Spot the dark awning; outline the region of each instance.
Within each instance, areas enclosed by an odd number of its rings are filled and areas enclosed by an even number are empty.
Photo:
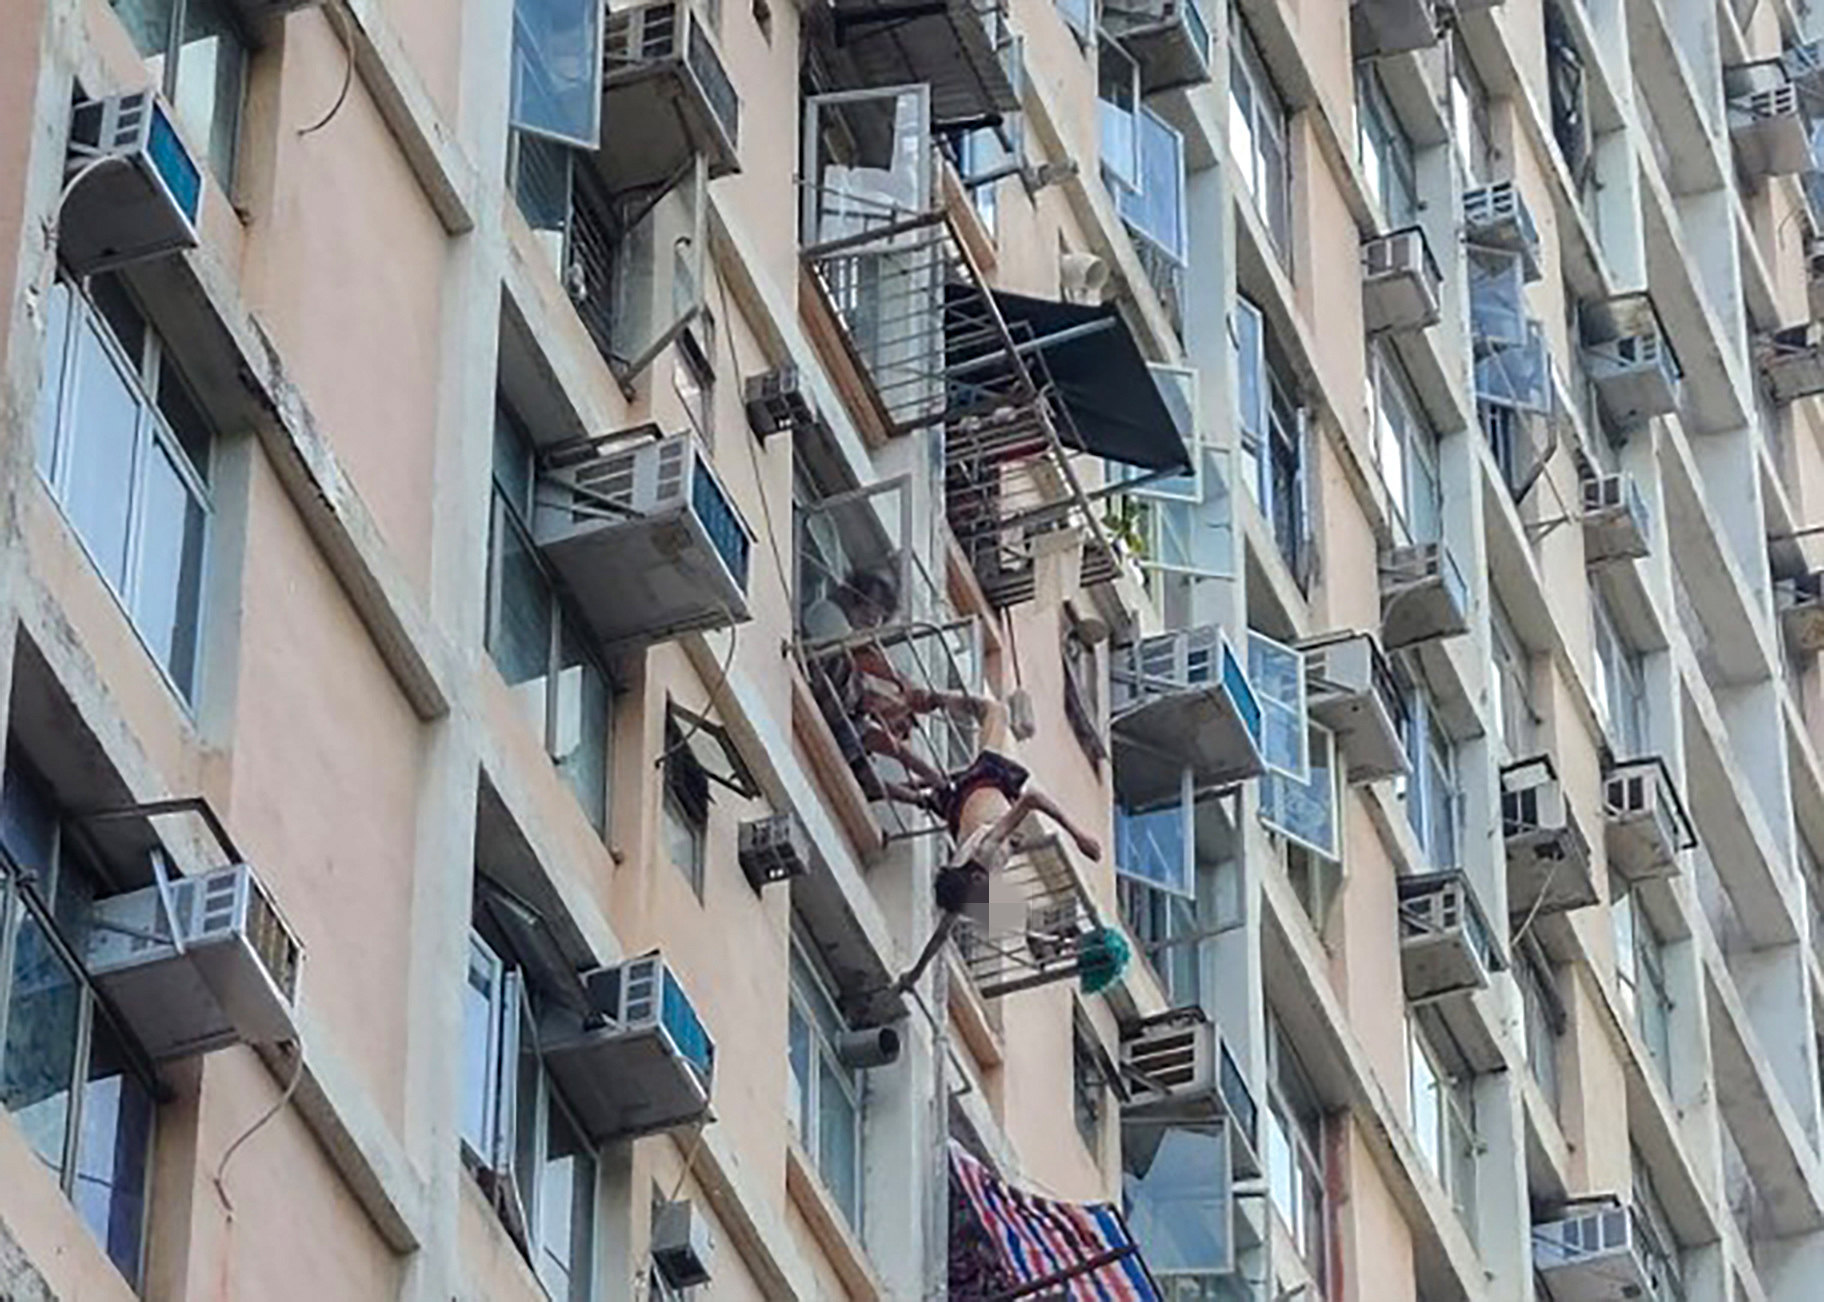
[[[1081,450],[1150,472],[1189,472],[1191,465],[1187,442],[1195,418],[1181,392],[1160,382],[1148,365],[1128,325],[1114,306],[1084,306],[996,291],[993,298],[1022,349],[1038,351],[1075,428]]]

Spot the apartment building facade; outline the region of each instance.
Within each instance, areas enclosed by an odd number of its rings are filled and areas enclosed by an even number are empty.
[[[1134,1279],[1168,1299],[1809,1300],[1824,1277],[1820,692],[1818,239],[1824,238],[1824,30],[1788,0],[1021,0],[577,3],[573,0],[9,0],[0,52],[0,448],[0,670],[0,1295],[28,1298],[970,1298]],[[1006,753],[1085,835],[1037,814],[985,896],[946,920],[932,886],[957,851],[932,794],[987,749]],[[1014,1260],[983,1233],[1007,1206],[1119,1209],[1108,1261],[1080,1242],[1042,1263]]]

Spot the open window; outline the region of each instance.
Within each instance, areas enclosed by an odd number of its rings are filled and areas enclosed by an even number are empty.
[[[1337,790],[1338,766],[1334,734],[1320,725],[1311,724],[1308,735],[1306,776],[1301,780],[1272,769],[1262,776],[1260,792],[1260,819],[1264,826],[1332,863],[1341,859]]]
[[[1137,186],[1116,189],[1117,208],[1126,224],[1175,265],[1183,266],[1187,255],[1184,148],[1181,133],[1149,108],[1142,105],[1134,121]]]
[[[1248,677],[1261,706],[1261,758],[1268,772],[1280,774],[1301,784],[1308,781],[1309,756],[1304,657],[1297,649],[1250,630],[1248,636]]]
[[[602,54],[603,22],[607,7],[602,0],[516,0],[514,8],[509,121],[512,128],[591,150],[600,142],[603,59]]]
[[[1143,189],[1141,165],[1141,119],[1139,69],[1132,57],[1115,41],[1103,35],[1098,42],[1098,100],[1097,107],[1101,161],[1104,174],[1114,182],[1118,191],[1138,192]]]
[[[725,727],[672,702],[667,705],[667,730],[676,733],[675,743],[668,745],[665,760],[666,765],[687,766],[707,784],[713,784],[743,800],[759,796],[759,787]],[[706,786],[704,800],[709,799]]]

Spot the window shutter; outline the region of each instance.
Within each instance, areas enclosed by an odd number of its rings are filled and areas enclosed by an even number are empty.
[[[515,129],[592,150],[599,147],[603,67],[603,0],[515,0],[512,43],[510,121]]]

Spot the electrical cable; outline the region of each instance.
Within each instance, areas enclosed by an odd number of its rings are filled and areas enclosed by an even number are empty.
[[[300,137],[309,135],[327,126],[344,106],[352,86],[355,69],[355,34],[339,6],[331,3],[325,7],[332,25],[338,28],[338,33],[344,43],[347,55],[342,83],[335,99],[328,111],[319,120],[297,130]]]
[[[234,1213],[234,1206],[228,1195],[224,1181],[229,1164],[241,1148],[257,1133],[270,1122],[289,1104],[301,1082],[304,1066],[303,1050],[300,1042],[292,1041],[295,1060],[290,1078],[278,1099],[229,1145],[223,1154],[213,1178],[215,1189],[231,1220]]]

